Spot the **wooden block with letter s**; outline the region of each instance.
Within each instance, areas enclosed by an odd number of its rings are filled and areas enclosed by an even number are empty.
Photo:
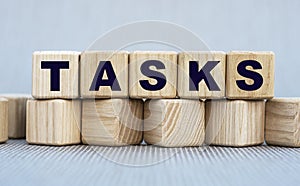
[[[37,99],[48,99],[59,98],[68,99],[79,98],[79,58],[80,54],[79,52],[65,51],[43,51],[41,52],[34,52],[32,62],[32,96]]]
[[[193,52],[183,52],[179,54],[178,61],[178,95],[180,98],[197,99],[202,99],[225,98],[225,83],[226,61],[226,54],[223,52],[211,51],[195,51]]]
[[[159,51],[161,52],[153,51],[137,51],[130,54],[129,63],[129,94],[131,98],[176,98],[177,80],[177,52]]]
[[[147,100],[145,104],[144,111],[144,140],[149,144],[166,147],[175,147],[196,146],[200,146],[203,144],[205,136],[205,113],[204,102],[197,100],[169,99],[158,99],[154,100]]]
[[[226,95],[227,99],[269,99],[274,97],[274,52],[252,52],[248,51],[242,52],[237,51],[235,52],[231,52],[227,54]]]
[[[80,137],[81,113],[81,100],[71,100],[53,99],[51,100],[28,100],[27,103],[26,126],[26,139],[29,144],[33,144],[54,145],[59,146],[63,145],[78,144],[81,142]]]
[[[128,97],[128,60],[129,56],[128,52],[124,51],[86,51],[81,54],[80,69],[80,83],[81,97],[86,98],[124,98]]]
[[[275,99],[268,100],[266,104],[266,115],[265,138],[267,145],[275,145],[293,147],[300,147],[300,119],[299,121],[300,115],[300,98],[273,98]]]

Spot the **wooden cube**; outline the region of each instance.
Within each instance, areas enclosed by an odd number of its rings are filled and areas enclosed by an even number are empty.
[[[52,100],[28,100],[27,103],[26,128],[26,139],[28,143],[33,144],[55,145],[59,146],[64,145],[76,144],[80,143],[80,134],[81,112],[81,100],[70,100],[54,99]]]
[[[274,95],[274,52],[231,52],[227,54],[227,57],[226,95],[227,99],[271,99]]]
[[[204,102],[197,100],[168,99],[167,99],[160,99],[156,100],[147,100],[145,104],[144,111],[144,140],[149,144],[166,147],[175,147],[196,146],[200,146],[203,144],[205,136],[205,106]]]
[[[199,51],[197,52],[183,52],[179,54],[178,61],[178,96],[181,98],[198,99],[202,99],[225,98],[225,81],[226,59],[226,54],[223,52],[211,52]]]
[[[129,77],[129,94],[131,98],[176,98],[177,78],[177,54],[174,52],[166,52],[144,51],[137,51],[130,54],[129,69],[130,74]]]
[[[6,142],[8,139],[8,103],[7,99],[3,98],[0,98],[0,143]]]
[[[8,137],[11,138],[25,138],[26,134],[26,104],[27,100],[32,96],[27,95],[17,94],[9,94],[5,95],[0,95],[2,97],[6,98],[8,101]]]
[[[265,109],[265,101],[254,101],[232,100],[212,100],[206,102],[206,138],[205,143],[209,145],[236,146],[234,147],[257,145],[264,143],[264,131]]]
[[[81,54],[80,85],[81,97],[86,98],[123,98],[128,97],[128,52],[124,51],[86,51]]]
[[[115,146],[120,146],[134,144],[140,144],[142,140],[143,126],[143,100],[117,99],[103,99],[101,100],[83,100],[82,111],[82,143],[92,145]]]
[[[294,147],[300,147],[300,130],[299,132],[300,122],[299,118],[300,116],[300,98],[276,98],[269,100],[266,104],[266,118],[265,135],[265,139],[268,145],[276,145]]]
[[[79,58],[80,52],[62,51],[45,51],[41,52],[33,52],[32,79],[32,96],[37,99],[63,98],[67,99],[78,98],[79,96]]]

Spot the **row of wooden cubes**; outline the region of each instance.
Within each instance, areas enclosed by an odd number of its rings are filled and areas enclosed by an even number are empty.
[[[25,138],[26,132],[26,101],[32,97],[28,95],[16,94],[9,94],[5,95],[3,94],[1,95],[0,96],[0,142],[4,142],[5,141],[9,138],[15,139],[20,138]]]
[[[29,100],[27,103],[27,142],[31,144],[58,145],[62,145],[77,144],[81,143],[93,145],[118,146],[140,144],[144,139],[147,144],[152,144],[165,147],[173,147],[200,146],[204,144],[228,146],[248,146],[262,144],[265,139],[268,144],[297,147],[300,147],[299,121],[300,113],[300,99],[281,99],[278,98],[267,101],[265,110],[265,101],[261,100],[208,100],[204,102],[199,100],[173,99],[157,99],[144,101],[135,99],[69,100],[56,99],[50,100]]]
[[[65,52],[61,51],[57,52],[43,51],[43,52],[33,52],[33,61],[32,96],[37,99],[52,99],[59,98],[63,99],[90,98],[124,98],[129,97],[134,99],[143,98],[175,98],[177,97],[191,99],[218,99],[227,97],[229,99],[268,99],[274,97],[274,54],[271,52],[231,52],[227,53],[221,52],[206,52],[202,51],[177,53],[173,52],[138,51],[130,53],[123,51],[86,51],[82,53],[76,52]]]

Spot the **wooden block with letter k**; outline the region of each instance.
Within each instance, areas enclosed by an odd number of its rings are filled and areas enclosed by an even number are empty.
[[[274,97],[274,52],[249,52],[231,52],[227,54],[227,67],[226,90],[226,97],[229,99],[269,99]]]
[[[225,81],[226,59],[226,54],[223,52],[197,51],[193,52],[183,52],[179,54],[178,67],[178,95],[180,98],[199,99],[206,99],[221,98],[225,97]]]

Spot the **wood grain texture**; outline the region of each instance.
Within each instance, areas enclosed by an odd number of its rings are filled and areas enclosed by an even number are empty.
[[[129,72],[129,94],[131,98],[176,98],[177,80],[177,52],[171,52],[165,51],[167,52],[145,51],[136,51],[132,53],[131,52],[129,61],[130,65]],[[157,71],[163,74],[166,78],[166,84],[161,90],[151,91],[146,90],[142,88],[139,82],[141,80],[148,80],[150,84],[155,85],[157,81],[142,74],[141,69],[141,65],[148,60],[156,60],[160,61],[164,64],[165,68],[163,69],[157,69],[153,66],[152,70]]]
[[[199,99],[225,98],[225,85],[226,63],[226,54],[223,52],[212,51],[212,52],[199,51],[199,52],[193,51],[195,52],[183,52],[179,54],[178,59],[178,95],[180,98]],[[190,72],[189,65],[190,61],[197,61],[199,66],[198,71],[199,71],[206,65],[208,61],[219,61],[219,63],[209,72],[218,86],[220,90],[216,91],[209,90],[208,86],[203,79],[198,85],[195,85],[199,87],[198,91],[194,91],[190,90],[189,85],[191,80],[190,76]]]
[[[300,125],[300,98],[276,98],[269,100],[266,104],[266,118],[265,135],[265,139],[268,145],[276,145],[294,147],[300,147],[300,129],[299,131]]]
[[[206,102],[206,144],[210,145],[234,146],[238,147],[243,146],[248,146],[262,144],[264,141],[264,133],[265,111],[265,101],[254,101],[232,100],[213,100]]]
[[[273,52],[243,52],[236,51],[227,53],[227,62],[226,95],[227,99],[269,99],[274,97],[274,63],[275,57]],[[258,89],[253,91],[247,91],[240,89],[237,85],[236,80],[245,80],[246,84],[251,85],[255,82],[251,79],[247,78],[240,75],[237,70],[237,66],[244,60],[253,60],[257,61],[261,64],[262,68],[255,70],[251,67],[246,69],[252,71],[259,73],[263,78],[263,82],[262,86]]]
[[[0,98],[0,143],[6,142],[8,139],[8,100],[4,98]]]
[[[81,111],[81,100],[70,100],[54,99],[52,100],[28,100],[27,103],[26,126],[26,139],[28,143],[33,144],[56,145],[58,146],[63,145],[77,144],[80,143],[80,133]]]
[[[32,71],[32,96],[37,99],[63,98],[66,99],[79,98],[79,58],[80,52],[62,51],[43,51],[41,52],[33,52]],[[50,86],[50,69],[41,69],[41,61],[69,61],[69,69],[60,69],[60,91],[51,91]]]
[[[5,94],[1,95],[0,96],[1,97],[5,97],[8,101],[8,137],[11,138],[25,138],[26,134],[26,101],[32,97],[28,95],[16,94]]]
[[[145,104],[144,111],[144,139],[148,144],[152,144],[165,147],[176,147],[195,146],[199,146],[203,144],[205,135],[205,116],[205,106],[204,102],[197,100],[168,99],[167,99],[161,99],[157,100],[147,100]]]
[[[81,97],[86,98],[123,98],[128,97],[128,63],[129,53],[125,51],[86,51],[81,54],[80,69],[81,73],[80,74],[80,85]],[[98,77],[99,73],[96,73],[100,61],[110,61],[117,79],[119,85],[121,90],[119,91],[112,91],[111,86],[102,86],[96,91],[89,91],[92,84],[94,77]],[[104,74],[102,79],[108,79],[107,74]]]
[[[104,99],[102,100],[83,100],[82,111],[82,140],[84,144],[96,145],[111,146],[120,146],[134,144],[140,144],[142,140],[143,126],[143,100],[121,99]]]

